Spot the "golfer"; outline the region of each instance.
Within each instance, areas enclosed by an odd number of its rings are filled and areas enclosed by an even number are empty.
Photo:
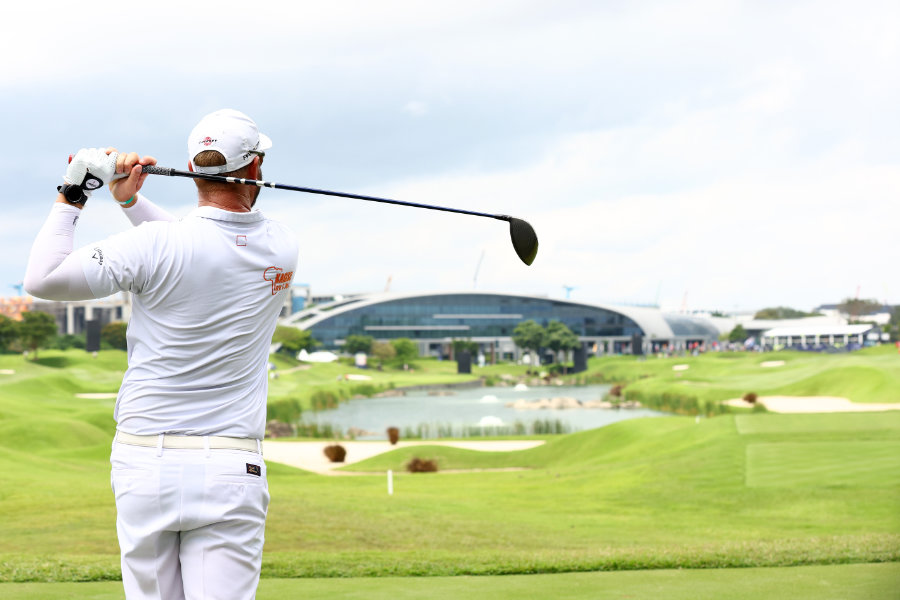
[[[24,286],[35,297],[57,300],[100,298],[122,291],[131,293],[133,310],[127,331],[128,365],[115,405],[117,429],[111,452],[111,481],[115,498],[124,588],[128,599],[254,599],[259,577],[269,496],[261,445],[265,427],[268,353],[277,318],[286,299],[298,257],[298,243],[289,230],[253,209],[260,187],[197,180],[198,207],[179,220],[140,193],[146,177],[141,167],[155,164],[155,158],[107,149],[81,149],[71,161],[49,216],[33,243]],[[235,110],[220,110],[204,117],[188,136],[189,167],[192,171],[259,179],[265,150],[272,144],[249,117]],[[73,231],[91,191],[106,183],[134,228],[73,251]]]

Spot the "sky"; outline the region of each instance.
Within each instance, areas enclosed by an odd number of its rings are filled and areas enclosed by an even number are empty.
[[[269,189],[261,191],[258,208],[294,229],[302,248],[295,283],[308,284],[314,293],[485,291],[544,296],[589,303],[658,305],[667,310],[751,311],[771,305],[806,309],[856,296],[900,304],[897,270],[900,206],[900,2],[886,1],[484,1],[260,2],[218,2],[214,12],[193,3],[160,1],[147,8],[115,2],[30,2],[5,7],[0,27],[0,106],[7,142],[0,148],[3,222],[0,296],[16,295],[34,236],[50,210],[69,155],[81,147],[113,147],[156,157],[161,165],[185,169],[187,134],[203,115],[224,107],[248,113],[275,143],[265,159],[264,178],[281,183],[364,194],[525,218],[536,229],[541,247],[532,267],[519,262],[502,221]],[[105,190],[93,194],[76,229],[76,246],[85,245],[131,226]],[[142,192],[178,216],[197,205],[194,185],[184,178],[149,177]]]

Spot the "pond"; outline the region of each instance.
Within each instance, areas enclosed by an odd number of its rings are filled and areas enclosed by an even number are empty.
[[[335,409],[304,413],[302,423],[329,425],[342,431],[357,430],[356,439],[386,439],[386,427],[398,427],[403,437],[409,437],[410,431],[417,431],[421,437],[431,438],[435,437],[548,433],[565,433],[601,427],[622,420],[651,416],[668,416],[664,413],[642,408],[567,408],[521,409],[509,405],[555,398],[571,398],[585,403],[600,402],[609,389],[608,385],[581,386],[493,387],[447,390],[409,391],[403,396],[376,397],[346,401]]]

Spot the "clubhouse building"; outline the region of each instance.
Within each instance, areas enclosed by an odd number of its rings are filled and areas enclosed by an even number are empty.
[[[484,355],[504,359],[517,359],[521,353],[512,341],[513,330],[523,321],[533,320],[544,327],[552,320],[561,321],[574,332],[590,354],[621,353],[647,353],[665,350],[681,350],[712,343],[718,339],[719,331],[709,320],[699,317],[664,313],[656,308],[588,304],[545,297],[467,291],[416,294],[385,293],[362,294],[313,306],[283,318],[280,324],[307,330],[327,349],[339,349],[349,335],[370,336],[381,342],[405,337],[419,343],[419,355],[449,357],[453,340],[478,342]]]

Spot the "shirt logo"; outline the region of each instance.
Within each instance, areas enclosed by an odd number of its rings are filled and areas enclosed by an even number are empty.
[[[247,236],[245,235],[237,235],[236,238],[236,245],[239,246],[247,246]]]
[[[251,475],[261,476],[261,466],[249,463],[246,463],[246,472]]]
[[[104,259],[102,249],[98,247],[94,247],[94,252],[91,258],[98,261],[99,265],[102,266]]]
[[[293,276],[293,271],[289,271],[285,272],[282,268],[272,266],[265,269],[263,279],[272,283],[272,295],[274,295],[278,292],[288,289]]]

